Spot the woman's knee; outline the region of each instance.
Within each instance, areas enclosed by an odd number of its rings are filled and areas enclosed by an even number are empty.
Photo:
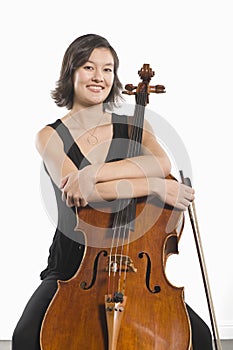
[[[12,340],[12,350],[40,350],[40,344],[39,346],[40,338],[40,330],[42,321],[46,310],[57,288],[57,284],[55,280],[44,280],[34,293],[28,302],[16,327],[13,333]]]
[[[12,350],[40,350],[40,346],[38,342],[38,334],[35,334],[35,330],[31,329],[30,325],[23,324],[19,321],[15,329],[14,330],[12,337]]]

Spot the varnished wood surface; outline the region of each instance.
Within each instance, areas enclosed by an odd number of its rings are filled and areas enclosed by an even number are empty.
[[[119,335],[115,350],[190,350],[190,340],[191,334],[189,321],[183,299],[183,288],[177,288],[169,283],[164,272],[164,266],[167,255],[177,252],[177,242],[175,229],[179,222],[181,213],[170,208],[164,209],[160,206],[155,198],[150,198],[146,201],[141,200],[137,205],[137,213],[133,235],[137,238],[130,243],[128,254],[133,262],[136,272],[128,271],[124,293],[127,299],[120,327]],[[80,349],[97,350],[108,350],[108,334],[105,307],[105,297],[108,292],[108,282],[112,285],[117,281],[112,277],[108,280],[108,267],[107,258],[110,254],[110,238],[108,230],[101,229],[111,227],[112,220],[111,213],[104,213],[97,209],[93,216],[93,208],[80,211],[80,227],[85,232],[87,244],[84,258],[80,267],[76,274],[71,280],[64,282],[60,281],[58,291],[46,313],[43,323],[41,338],[42,350],[75,350]],[[93,268],[97,255],[99,255],[97,277],[92,287],[86,290],[81,288],[84,282],[89,286],[93,278]],[[100,241],[100,247],[90,247],[88,242],[93,242],[93,235],[99,235]],[[146,275],[148,271],[148,260],[148,256],[151,263],[149,282],[149,289],[146,283]],[[162,290],[158,293],[151,292],[157,284]],[[86,228],[84,222],[88,222]],[[144,234],[146,222],[147,228]]]

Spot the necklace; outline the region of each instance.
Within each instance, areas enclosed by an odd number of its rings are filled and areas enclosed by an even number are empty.
[[[79,121],[75,119],[71,113],[70,111],[69,115],[80,127],[88,133],[87,140],[87,142],[91,145],[96,145],[99,141],[97,137],[97,136],[94,135],[97,128],[100,124],[104,116],[104,113],[101,117],[98,123],[95,127],[91,133],[88,129],[87,129],[83,127],[83,126]]]

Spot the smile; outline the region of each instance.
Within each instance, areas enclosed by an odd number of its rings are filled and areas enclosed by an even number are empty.
[[[87,86],[89,90],[94,91],[101,91],[105,88],[104,87],[95,85],[89,85]]]

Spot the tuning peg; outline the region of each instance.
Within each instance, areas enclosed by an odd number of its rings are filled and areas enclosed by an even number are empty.
[[[150,86],[149,88],[149,92],[154,93],[165,93],[166,91],[165,92],[165,87],[162,85],[158,85],[154,86]]]
[[[136,86],[135,86],[132,84],[129,84],[125,85],[125,87],[126,91],[121,92],[124,94],[133,95],[135,95],[135,92],[132,91],[134,90],[138,87]]]

